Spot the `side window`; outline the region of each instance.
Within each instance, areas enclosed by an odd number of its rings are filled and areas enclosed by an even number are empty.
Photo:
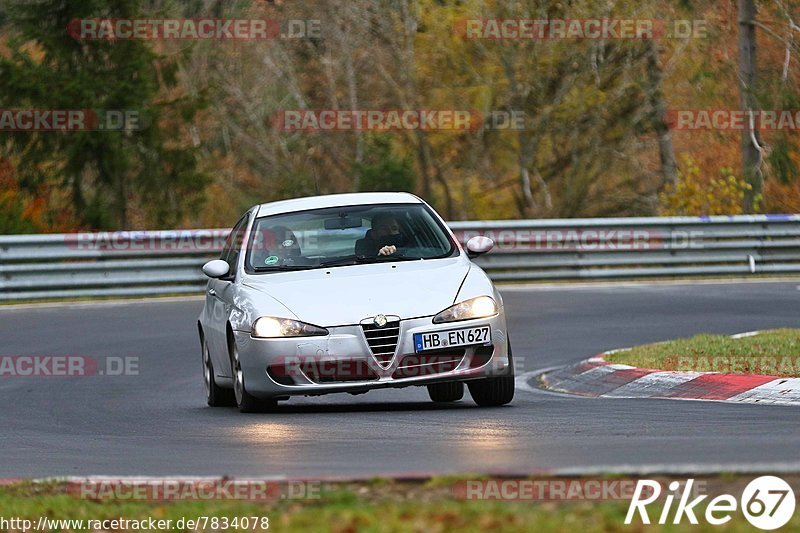
[[[219,258],[229,263],[230,273],[235,273],[238,259],[247,225],[248,219],[247,215],[244,215],[233,228],[227,238],[221,254]]]

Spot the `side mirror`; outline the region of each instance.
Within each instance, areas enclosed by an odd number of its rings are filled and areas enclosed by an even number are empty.
[[[211,278],[220,278],[227,275],[230,269],[228,263],[223,260],[218,259],[207,262],[202,268],[202,270],[205,275]]]
[[[469,258],[474,258],[491,250],[494,245],[494,241],[490,238],[483,236],[474,236],[467,241],[466,246]]]

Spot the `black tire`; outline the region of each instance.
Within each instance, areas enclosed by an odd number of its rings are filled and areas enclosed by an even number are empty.
[[[464,386],[463,382],[447,382],[428,385],[427,387],[430,399],[435,402],[454,402],[462,399],[464,394]]]
[[[211,407],[230,407],[235,405],[234,390],[223,388],[217,385],[214,378],[215,373],[206,341],[201,338],[201,343],[203,366],[203,373],[207,396],[207,404]]]
[[[238,349],[234,340],[229,338],[229,345],[234,383],[233,395],[235,404],[241,413],[251,413],[266,412],[271,410],[277,406],[277,400],[265,400],[254,397],[246,391],[243,373],[239,359]]]
[[[509,340],[508,347],[508,351],[509,367],[507,375],[476,380],[468,382],[468,386],[471,396],[477,405],[487,407],[504,405],[512,401],[515,393],[515,384],[511,346]]]
[[[493,406],[498,406],[506,404],[513,400],[515,389],[515,383],[513,375],[481,379],[468,382],[469,391],[473,399],[477,405],[486,407]]]

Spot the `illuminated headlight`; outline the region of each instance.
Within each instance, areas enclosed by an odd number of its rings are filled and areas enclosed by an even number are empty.
[[[433,323],[442,323],[460,321],[470,319],[489,317],[498,314],[498,309],[494,300],[488,296],[481,296],[457,303],[434,316]]]
[[[302,322],[290,319],[271,317],[260,317],[253,323],[252,330],[252,336],[259,338],[275,338],[326,335],[329,333],[326,329]]]

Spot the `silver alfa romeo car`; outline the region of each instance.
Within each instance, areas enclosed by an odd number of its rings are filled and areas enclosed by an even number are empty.
[[[254,206],[233,227],[219,259],[204,264],[203,271],[209,278],[204,305],[198,324],[208,405],[215,406],[237,405],[242,412],[265,411],[294,395],[317,395],[339,392],[357,394],[384,387],[426,386],[432,401],[451,402],[463,398],[465,382],[475,403],[484,407],[510,403],[514,394],[513,364],[502,299],[485,272],[470,260],[490,250],[494,243],[484,236],[472,237],[464,249],[438,214],[420,198],[408,193],[357,193],[293,199]]]

